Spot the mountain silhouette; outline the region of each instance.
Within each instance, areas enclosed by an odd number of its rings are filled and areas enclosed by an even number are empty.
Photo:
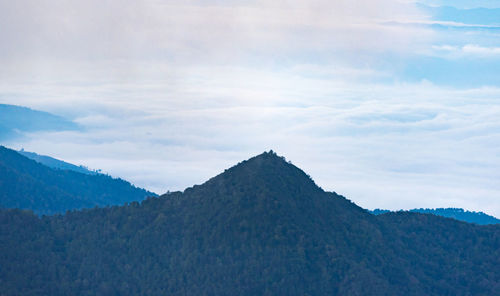
[[[22,148],[18,153],[26,157],[44,165],[54,169],[65,170],[69,170],[81,173],[90,175],[94,175],[98,174],[98,171],[89,170],[88,168],[81,166],[74,165],[70,163],[48,156],[26,151]]]
[[[182,192],[174,192],[124,206],[69,212],[65,215],[39,217],[21,210],[0,210],[0,248],[4,251],[0,257],[0,295],[11,295],[243,295],[497,295],[500,287],[500,226],[480,226],[431,215],[403,212],[375,216],[336,193],[322,191],[307,174],[271,151],[244,161],[202,184],[191,187]]]
[[[70,170],[54,169],[28,158],[13,150],[0,146],[0,207],[9,208],[16,208],[33,210],[36,214],[46,214],[63,213],[70,210],[100,206],[117,205],[133,201],[139,201],[156,194],[134,186],[123,180],[101,174],[89,175]]]
[[[82,129],[79,125],[69,120],[59,116],[46,112],[31,109],[26,107],[4,104],[0,104],[0,140],[9,140],[15,138],[22,137],[25,132],[53,131],[76,130]]]
[[[407,211],[412,212],[431,214],[444,217],[451,218],[469,223],[473,223],[481,225],[500,224],[500,219],[484,213],[482,212],[469,211],[459,208],[439,208],[433,209],[425,208],[421,208],[417,209],[411,209]],[[376,209],[370,213],[377,215],[384,214],[392,211],[388,210]]]

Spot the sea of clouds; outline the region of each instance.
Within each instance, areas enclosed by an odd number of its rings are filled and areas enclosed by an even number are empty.
[[[26,106],[68,117],[83,126],[83,130],[38,133],[5,143],[9,147],[45,154],[124,178],[139,186],[161,193],[201,183],[235,163],[272,148],[310,174],[321,187],[344,195],[365,208],[463,207],[500,216],[500,92],[500,50],[498,23],[474,24],[438,19],[436,9],[444,3],[387,0],[367,1],[62,1],[21,1],[0,1],[0,28],[0,62],[0,102]],[[491,13],[496,7],[480,12],[456,5],[460,13]]]

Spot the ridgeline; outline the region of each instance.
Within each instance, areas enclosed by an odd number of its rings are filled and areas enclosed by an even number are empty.
[[[0,295],[499,295],[500,287],[500,225],[481,226],[427,214],[400,212],[375,216],[336,193],[326,192],[317,186],[307,174],[272,152],[266,152],[241,163],[200,185],[128,205],[69,212],[64,215],[39,217],[23,210],[0,210]]]

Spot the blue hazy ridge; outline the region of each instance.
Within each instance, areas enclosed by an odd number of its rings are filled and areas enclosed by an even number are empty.
[[[16,106],[14,105],[0,104],[0,140],[5,140],[17,137],[22,136],[24,132],[50,131],[73,130],[81,129],[79,125],[65,118],[46,112],[34,110],[26,107]]]

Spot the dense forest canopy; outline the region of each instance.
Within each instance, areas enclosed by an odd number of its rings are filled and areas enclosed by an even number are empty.
[[[140,201],[149,196],[156,196],[152,192],[136,187],[126,181],[101,174],[90,175],[68,170],[50,168],[26,157],[13,150],[0,146],[0,207],[26,209],[32,210],[37,214],[46,214],[63,213],[70,210],[100,206],[119,205],[133,201]]]
[[[481,226],[427,214],[399,212],[375,216],[336,193],[322,191],[305,173],[271,151],[245,161],[198,186],[122,206],[68,212],[64,215],[38,217],[26,210],[0,210],[0,295],[500,295],[500,225]]]

